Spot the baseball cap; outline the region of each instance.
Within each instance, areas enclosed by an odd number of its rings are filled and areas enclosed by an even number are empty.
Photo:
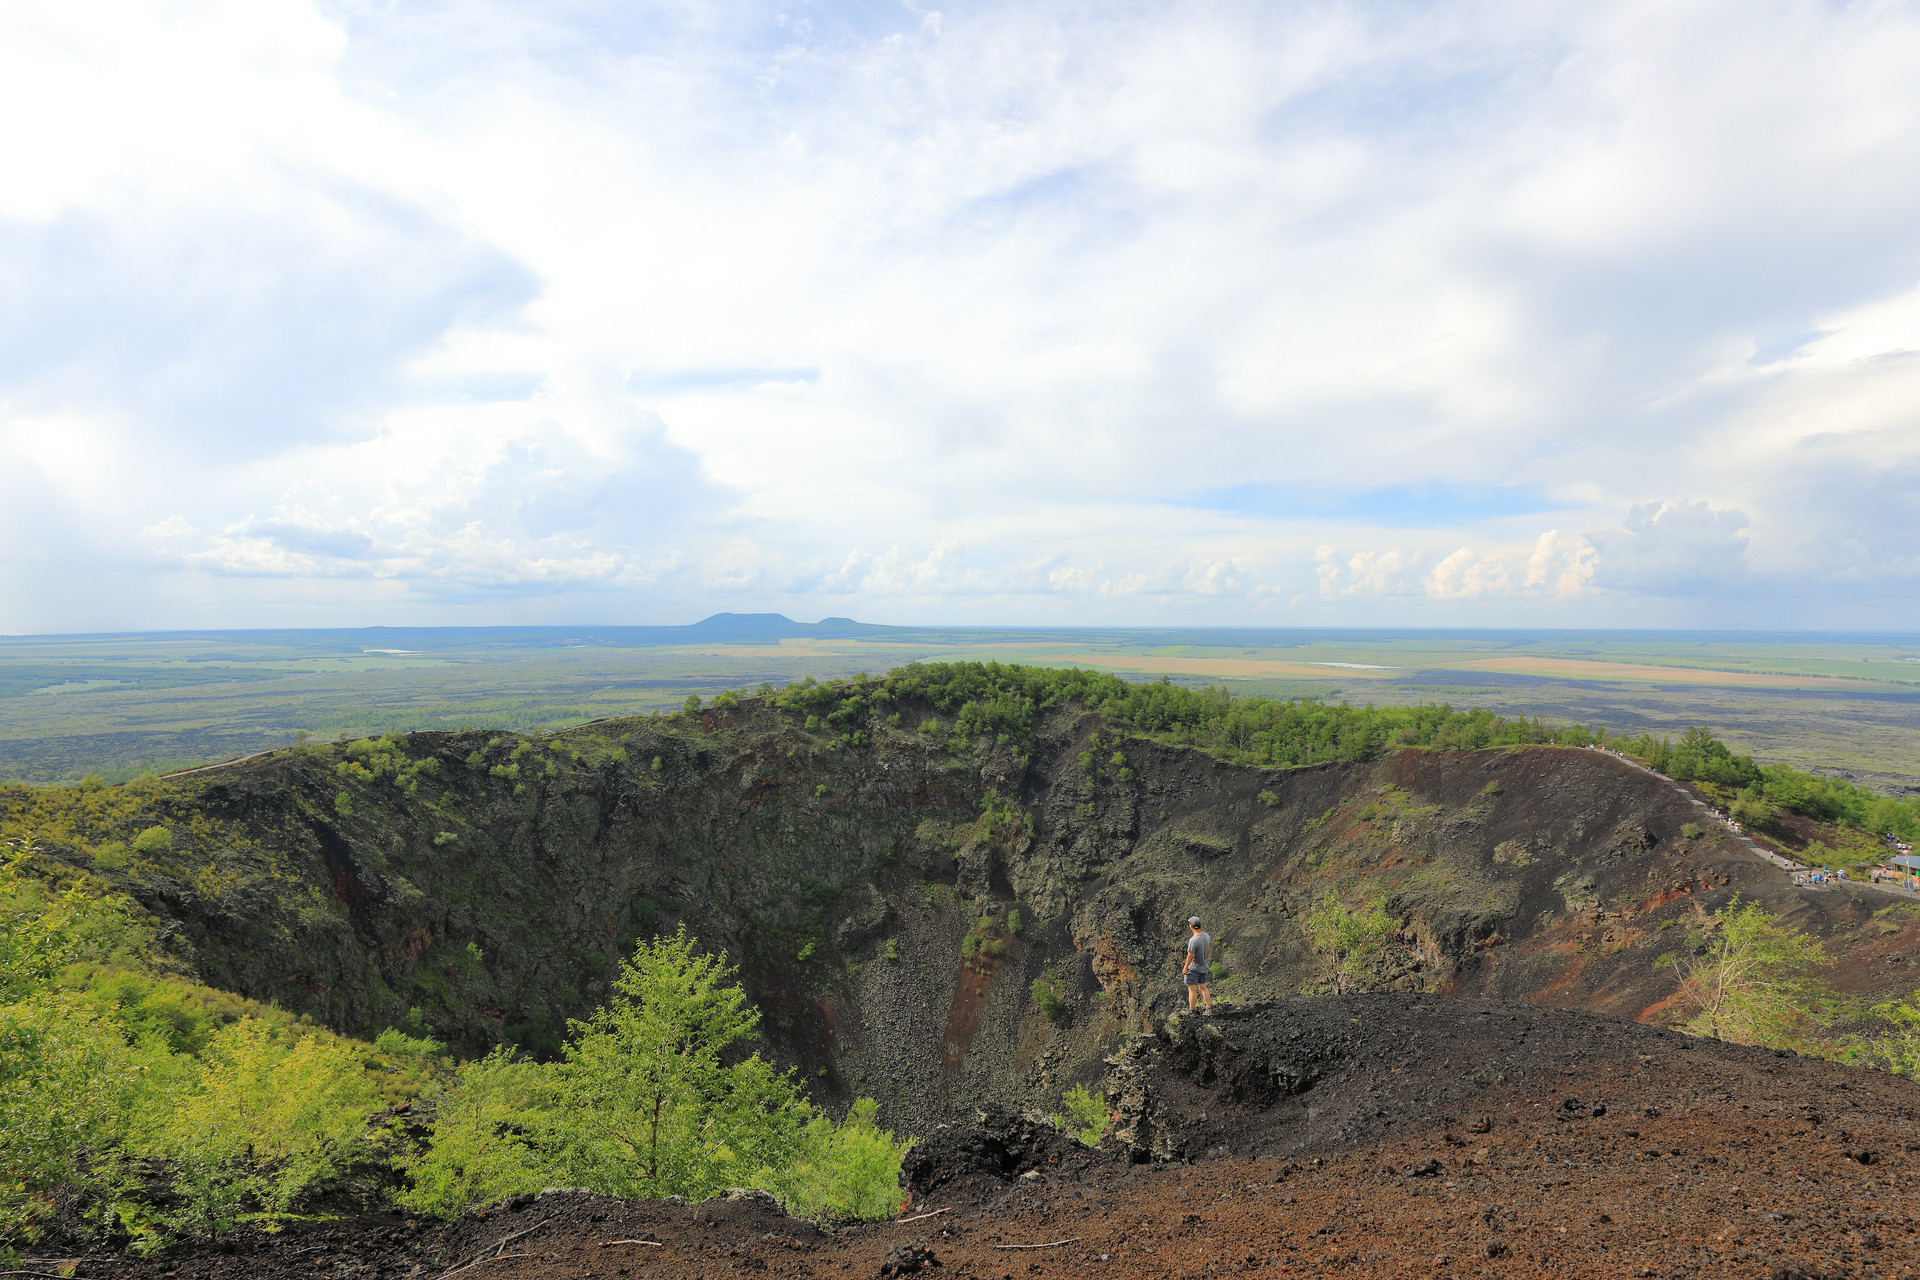
[[[1202,924],[1200,917],[1194,916],[1189,918],[1189,926],[1198,928]]]

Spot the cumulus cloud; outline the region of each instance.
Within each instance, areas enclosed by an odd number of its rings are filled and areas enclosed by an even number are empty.
[[[379,6],[231,0],[15,7],[0,15],[0,111],[37,124],[0,142],[0,630],[302,621],[357,599],[385,620],[571,618],[593,591],[596,616],[671,621],[725,604],[909,621],[1366,621],[1372,618],[1655,619],[1917,625],[1920,325],[1920,13],[1798,0],[1545,9],[1507,4],[1056,8],[990,3],[939,18],[885,6]],[[1168,504],[1165,494],[1263,494],[1262,502]],[[117,585],[75,598],[73,565]],[[1507,495],[1392,509],[1416,495]]]
[[[1557,530],[1548,530],[1540,535],[1527,561],[1524,582],[1527,591],[1541,591],[1561,600],[1576,599],[1588,593],[1595,577],[1598,554],[1592,543],[1580,535],[1563,535]]]
[[[1324,597],[1343,595],[1413,595],[1418,583],[1418,573],[1425,556],[1419,551],[1409,553],[1397,547],[1382,552],[1362,551],[1343,559],[1332,545],[1323,545],[1316,550],[1317,571],[1320,594]]]
[[[1751,576],[1746,562],[1749,516],[1740,510],[1716,510],[1706,502],[1666,501],[1634,505],[1621,528],[1593,534],[1598,548],[1596,582],[1609,590],[1651,595],[1719,596],[1739,590]]]
[[[1438,601],[1480,601],[1536,598],[1575,601],[1591,593],[1599,556],[1587,538],[1547,529],[1529,546],[1522,544],[1491,547],[1460,546],[1443,554],[1395,547],[1382,552],[1360,551],[1346,557],[1327,544],[1316,551],[1321,597],[1376,596],[1422,597]]]

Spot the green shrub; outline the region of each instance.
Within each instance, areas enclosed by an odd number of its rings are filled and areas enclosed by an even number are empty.
[[[381,1052],[397,1057],[427,1057],[440,1055],[446,1051],[446,1044],[430,1037],[418,1037],[410,1035],[396,1027],[389,1027],[380,1032],[374,1042],[374,1047]]]
[[[173,835],[169,829],[157,825],[143,830],[136,835],[131,842],[131,847],[134,852],[145,855],[155,855],[170,852],[173,848]]]
[[[545,1153],[547,1148],[556,1145],[548,1118],[552,1104],[551,1075],[533,1062],[516,1060],[502,1047],[481,1060],[460,1064],[455,1083],[438,1097],[429,1147],[402,1163],[412,1184],[395,1197],[403,1207],[433,1216],[453,1217],[472,1206],[555,1185],[563,1179],[557,1159]]]
[[[1881,1021],[1881,1026],[1868,1036],[1866,1042],[1866,1055],[1871,1062],[1893,1073],[1920,1078],[1920,991],[1905,999],[1885,1002],[1871,1006],[1870,1013]]]
[[[438,831],[434,837],[433,844],[439,847],[457,842],[459,837],[456,833],[448,831]]]
[[[1763,829],[1772,823],[1776,815],[1775,807],[1766,801],[1758,788],[1748,788],[1740,791],[1728,808],[1729,816],[1744,827]]]
[[[1338,989],[1343,990],[1363,977],[1368,963],[1397,933],[1396,921],[1386,912],[1384,902],[1375,899],[1358,910],[1348,908],[1331,887],[1308,914],[1307,934],[1315,949],[1334,961]]]
[[[331,1036],[309,1035],[287,1043],[262,1023],[249,1019],[215,1034],[204,1059],[192,1069],[176,1069],[148,1086],[150,1095],[136,1116],[126,1145],[131,1155],[166,1158],[173,1166],[179,1203],[156,1216],[168,1231],[217,1232],[231,1229],[250,1204],[269,1217],[285,1215],[297,1193],[342,1169],[360,1149],[367,1119],[378,1105],[352,1048]]]
[[[1076,1084],[1067,1090],[1063,1098],[1069,1121],[1067,1132],[1086,1146],[1096,1146],[1104,1132],[1109,1119],[1104,1100],[1082,1084]]]
[[[1818,1035],[1835,1018],[1839,1000],[1822,973],[1832,961],[1818,940],[1785,926],[1756,902],[1742,903],[1738,894],[1707,922],[1697,944],[1690,934],[1690,949],[1702,953],[1681,958],[1682,978],[1672,1007],[1695,1012],[1686,1029],[1693,1033],[1740,1044],[1801,1049],[1815,1047]]]
[[[1037,1009],[1049,1022],[1060,1023],[1069,1011],[1063,985],[1057,977],[1043,977],[1034,981],[1029,989]]]
[[[1697,823],[1687,822],[1680,827],[1683,839],[1694,840],[1699,839],[1706,833]]]
[[[92,860],[97,867],[106,870],[112,870],[124,868],[129,860],[127,847],[119,841],[110,841],[98,847],[93,851]]]
[[[801,1151],[790,1167],[769,1170],[766,1187],[779,1197],[793,1216],[878,1219],[894,1216],[900,1203],[899,1172],[902,1158],[914,1139],[900,1140],[877,1124],[877,1104],[869,1097],[856,1101],[840,1126],[819,1115],[808,1122]]]
[[[127,1114],[154,1063],[164,1060],[164,1052],[151,1044],[130,1045],[122,1027],[70,994],[44,992],[0,1007],[0,1259],[6,1256],[8,1240],[32,1240],[37,1222],[52,1210],[52,1190],[86,1175],[89,1154],[111,1149],[124,1133]]]
[[[1263,790],[1258,793],[1257,799],[1264,805],[1268,807],[1276,807],[1279,803],[1279,798],[1276,793],[1271,790]]]
[[[1009,911],[1006,922],[1006,926],[1008,934],[1018,934],[1022,924],[1022,917],[1020,912],[1017,908]]]
[[[337,793],[333,802],[333,806],[337,815],[343,818],[350,817],[354,814],[354,807],[350,795],[344,790]]]

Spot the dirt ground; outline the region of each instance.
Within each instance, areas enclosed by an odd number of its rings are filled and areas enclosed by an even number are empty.
[[[1824,1062],[1699,1041],[1594,1016],[1469,1001],[1368,996],[1304,1011],[1287,1001],[1222,1019],[1189,1019],[1133,1050],[1115,1076],[1116,1128],[1153,1123],[1193,1146],[1226,1132],[1244,1135],[1245,1152],[1224,1141],[1197,1160],[1132,1163],[1123,1152],[1082,1149],[1044,1126],[1007,1116],[933,1134],[909,1156],[903,1221],[825,1229],[788,1219],[758,1192],[706,1203],[628,1202],[567,1190],[520,1198],[443,1225],[385,1213],[176,1248],[152,1259],[88,1258],[68,1273],[88,1277],[501,1278],[932,1275],[947,1280],[1325,1275],[1365,1277],[1757,1277],[1769,1280],[1920,1274],[1920,1084]],[[1501,1035],[1483,1064],[1466,1044],[1434,1049],[1448,1035],[1495,1024]],[[72,1258],[23,1263],[51,1275]]]

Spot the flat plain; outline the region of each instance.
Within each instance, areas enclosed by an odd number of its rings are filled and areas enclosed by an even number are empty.
[[[1712,728],[1737,749],[1899,794],[1920,790],[1920,635],[1817,633],[1317,630],[1309,629],[951,629],[793,623],[777,615],[722,615],[687,627],[468,628],[250,631],[0,638],[0,779],[45,783],[96,774],[112,781],[287,745],[300,733],[323,737],[467,725],[532,730],[677,708],[687,696],[886,670],[915,661],[973,660],[1090,667],[1134,679],[1222,686],[1236,694],[1390,704],[1441,702],[1626,731],[1675,734],[1696,723]]]

